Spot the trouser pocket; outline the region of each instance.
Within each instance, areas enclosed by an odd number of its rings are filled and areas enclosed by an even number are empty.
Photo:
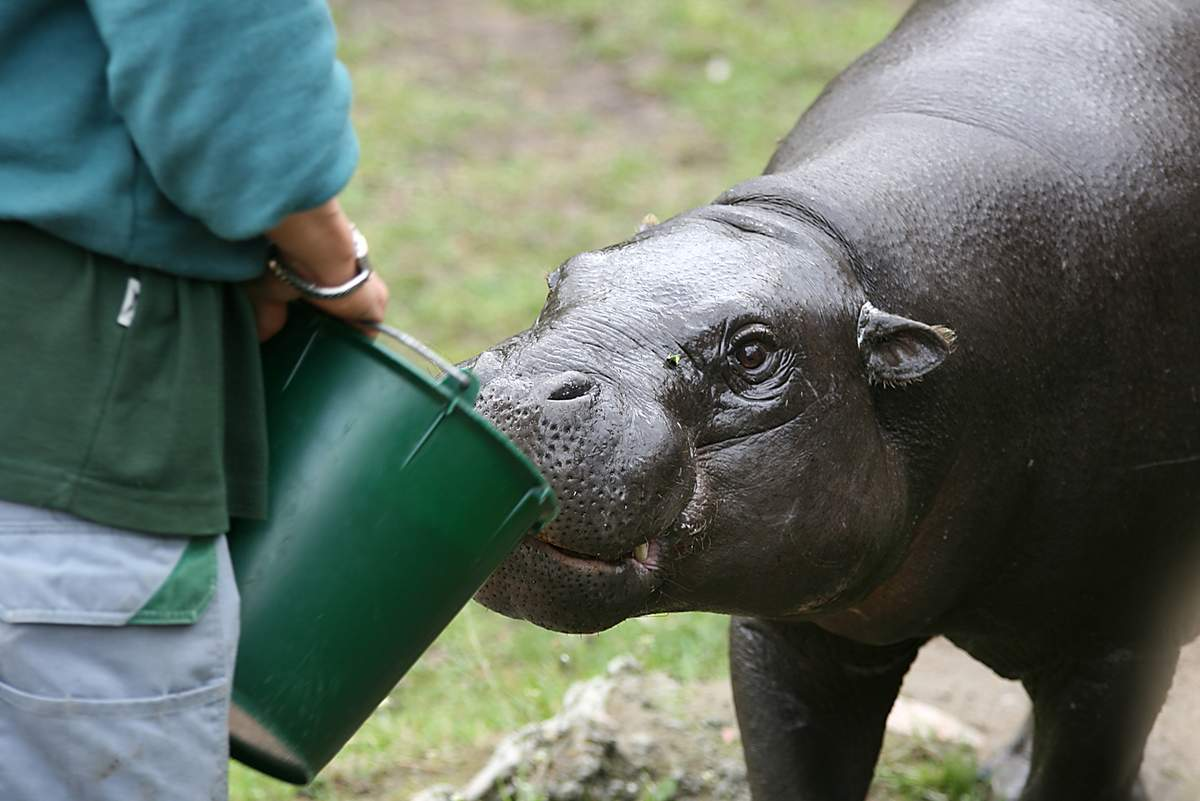
[[[30,569],[20,574],[0,572],[0,609],[0,667],[0,799],[104,799],[152,798],[224,800],[228,754],[228,707],[238,631],[238,601],[224,536],[213,540],[216,587],[193,624],[147,626],[121,625],[153,599],[176,566],[188,542],[121,532],[54,531],[48,526],[35,534],[45,540],[39,557],[27,551],[20,558]],[[0,535],[0,564],[13,564],[13,543],[30,544],[10,533]],[[146,571],[145,580],[129,581],[130,566]],[[52,564],[39,564],[48,552],[53,554]]]

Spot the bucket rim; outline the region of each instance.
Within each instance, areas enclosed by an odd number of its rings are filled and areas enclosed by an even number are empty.
[[[546,478],[528,456],[492,423],[475,410],[474,403],[479,390],[478,377],[469,369],[459,367],[471,377],[470,387],[464,388],[449,375],[437,380],[415,366],[405,357],[381,345],[353,326],[331,316],[312,309],[311,316],[318,330],[352,346],[372,358],[379,360],[409,380],[415,380],[426,389],[436,392],[445,402],[448,414],[460,412],[473,422],[476,428],[507,452],[535,483],[529,490],[542,489],[543,524],[558,513],[559,507],[557,497]]]

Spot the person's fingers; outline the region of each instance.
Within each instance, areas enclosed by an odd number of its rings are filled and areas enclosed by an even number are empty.
[[[366,333],[373,334],[373,329],[360,324],[382,322],[385,317],[390,294],[386,285],[377,273],[373,273],[361,287],[346,297],[327,301],[307,299],[310,303],[325,312],[357,326]],[[254,309],[259,342],[265,341],[276,334],[287,321],[287,303],[302,296],[300,292],[269,274],[265,274],[258,279],[242,285]]]
[[[263,342],[269,339],[282,329],[287,320],[287,303],[272,301],[253,302],[257,332],[259,342]]]
[[[328,301],[310,300],[312,304],[326,312],[350,322],[381,322],[385,319],[387,306],[390,298],[389,290],[377,273],[373,273],[361,287],[346,297]]]
[[[283,327],[287,319],[287,303],[299,296],[299,292],[268,273],[259,278],[241,285],[252,306],[255,317],[258,340],[262,342],[273,336]]]

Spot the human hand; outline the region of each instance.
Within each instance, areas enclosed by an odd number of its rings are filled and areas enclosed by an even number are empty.
[[[353,278],[357,270],[354,239],[349,221],[342,212],[337,200],[333,199],[314,209],[289,215],[267,234],[285,257],[289,268],[302,278],[320,286],[337,286]],[[333,300],[304,299],[322,311],[356,325],[370,335],[374,330],[361,324],[383,322],[389,297],[388,288],[378,273],[372,273],[364,283],[349,294]],[[264,341],[277,333],[286,321],[288,303],[303,296],[301,292],[269,273],[244,286],[255,310],[259,340]]]
[[[323,301],[305,299],[309,303],[327,313],[357,326],[365,332],[373,336],[375,331],[362,323],[380,322],[384,320],[390,294],[387,286],[377,273],[372,273],[365,283],[351,294],[335,300]],[[263,342],[276,334],[286,324],[288,303],[301,297],[301,293],[268,272],[255,280],[242,286],[251,302],[255,316],[259,341]]]
[[[263,342],[275,335],[285,325],[287,318],[287,304],[300,297],[299,291],[281,281],[268,271],[255,280],[241,285],[250,301],[255,315],[258,340]]]
[[[389,289],[378,273],[372,272],[364,284],[350,294],[334,300],[320,300],[305,298],[306,302],[333,316],[338,317],[349,323],[354,324],[369,334],[374,335],[375,330],[366,324],[383,322],[390,296]]]

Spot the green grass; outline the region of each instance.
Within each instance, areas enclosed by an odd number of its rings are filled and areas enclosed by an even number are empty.
[[[876,788],[895,801],[987,801],[989,797],[987,788],[979,779],[977,762],[973,753],[964,747],[917,741],[904,741],[885,749],[876,777]]]
[[[565,20],[574,28],[585,53],[626,65],[632,87],[665,100],[697,117],[724,147],[723,185],[759,173],[776,144],[825,84],[864,50],[882,38],[893,25],[906,3],[889,0],[799,3],[794,0],[695,0],[623,4],[617,14],[608,0],[510,0],[517,7]]]
[[[492,0],[471,4],[458,32],[422,39],[423,24],[438,30],[434,3],[339,0],[333,4],[342,34],[342,55],[354,78],[362,164],[343,201],[372,243],[373,260],[394,290],[390,321],[419,335],[452,358],[462,359],[528,326],[545,298],[544,275],[572,254],[627,238],[648,211],[664,218],[707,201],[731,184],[759,173],[775,145],[828,79],[886,33],[903,8],[892,0],[799,3],[794,0],[664,0],[618,4],[602,0]],[[567,637],[506,620],[472,604],[458,617],[315,784],[301,792],[235,765],[230,778],[232,799],[407,799],[415,789],[462,776],[479,767],[499,734],[553,713],[569,683],[599,673],[611,658],[624,653],[686,681],[726,674],[725,619],[713,615],[685,614],[629,621],[599,636]],[[907,794],[910,787],[943,786],[961,771],[948,762],[936,775],[889,774],[897,799],[936,797]],[[665,785],[645,788],[646,801],[668,801],[676,788]]]

